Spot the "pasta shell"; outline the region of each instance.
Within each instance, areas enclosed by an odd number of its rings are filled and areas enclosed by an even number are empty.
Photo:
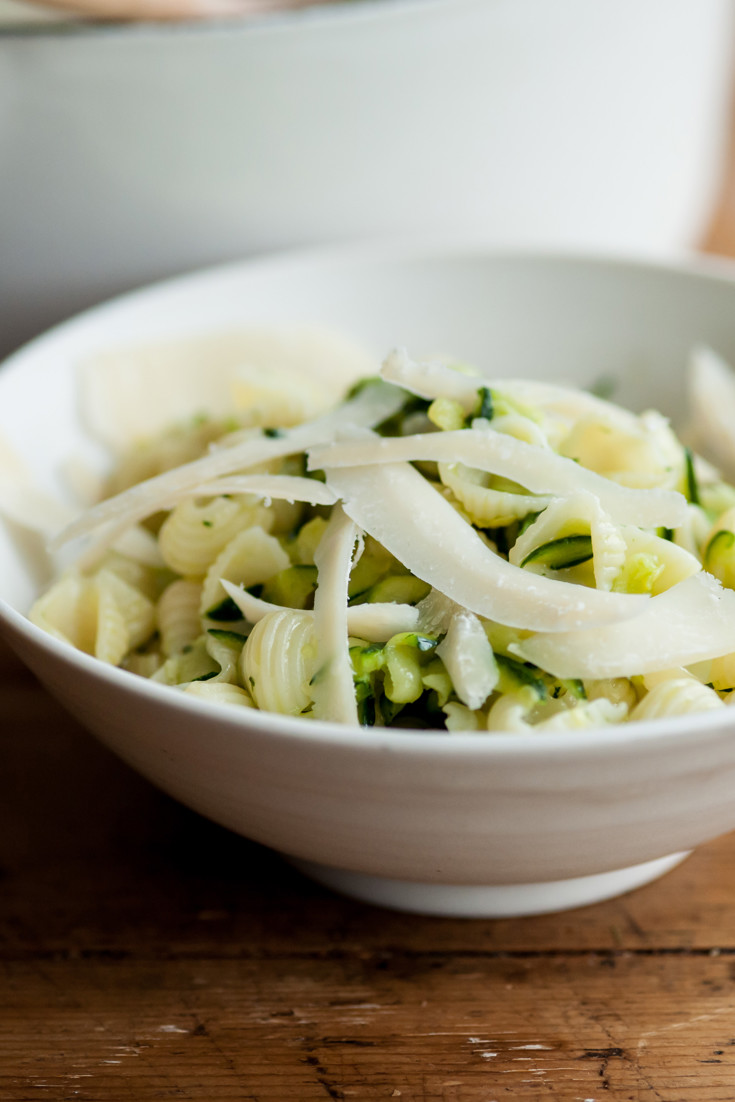
[[[184,579],[178,579],[169,585],[162,595],[157,605],[156,614],[157,625],[161,640],[161,649],[166,656],[177,653],[197,638],[201,632],[199,609],[201,599],[202,587],[200,582]]]
[[[450,489],[472,522],[479,527],[497,527],[507,525],[532,513],[541,511],[553,500],[550,496],[534,495],[496,490],[487,485],[488,477],[485,473],[461,464],[448,464],[441,463],[438,468],[441,481]]]
[[[202,616],[225,596],[221,578],[246,588],[265,581],[290,565],[290,559],[277,539],[265,532],[261,526],[249,527],[235,535],[221,550],[209,568],[201,592],[200,609]]]
[[[248,693],[239,686],[225,682],[209,680],[191,682],[182,690],[188,695],[195,696],[210,703],[250,708],[254,707],[252,699]]]
[[[654,719],[669,716],[681,715],[693,712],[701,712],[724,707],[724,703],[714,690],[687,676],[686,678],[665,680],[654,686],[632,711],[630,716],[632,720]]]
[[[288,610],[268,613],[255,625],[243,649],[240,661],[241,677],[259,708],[283,714],[297,715],[306,711],[312,703],[311,683],[316,661],[316,648],[313,629],[313,617],[310,613]]]

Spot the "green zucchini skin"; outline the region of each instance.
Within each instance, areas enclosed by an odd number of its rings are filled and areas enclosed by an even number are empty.
[[[556,570],[578,565],[592,558],[593,554],[591,535],[577,534],[557,538],[537,547],[522,560],[521,567],[531,563],[541,564]]]

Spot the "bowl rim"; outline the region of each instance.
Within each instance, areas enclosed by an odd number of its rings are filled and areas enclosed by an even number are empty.
[[[39,39],[72,40],[100,39],[141,41],[147,38],[159,39],[185,36],[212,39],[218,36],[272,35],[305,29],[375,21],[383,17],[392,18],[411,14],[414,9],[449,8],[457,4],[457,0],[314,0],[314,4],[305,8],[240,17],[236,15],[216,18],[147,21],[95,20],[70,13],[68,17],[0,23],[0,39],[22,39],[35,41]]]
[[[710,280],[715,283],[735,285],[735,256],[693,251],[687,248],[672,249],[666,255],[622,249],[515,243],[500,246],[475,235],[448,233],[427,234],[420,231],[383,237],[358,238],[292,247],[287,246],[255,252],[238,258],[199,265],[153,279],[101,299],[50,325],[0,357],[0,370],[16,370],[22,365],[16,362],[47,344],[73,335],[75,328],[86,326],[91,319],[124,310],[153,295],[165,295],[201,281],[236,279],[241,272],[265,273],[342,264],[483,261],[507,263],[534,263],[616,269],[678,277]]]
[[[534,756],[593,758],[619,752],[620,748],[641,750],[665,741],[677,744],[709,735],[732,738],[735,715],[728,708],[696,713],[697,731],[692,731],[692,714],[624,723],[579,730],[539,733],[425,731],[405,728],[350,727],[333,721],[313,720],[254,709],[216,708],[210,703],[103,662],[45,633],[0,595],[0,624],[11,647],[16,633],[29,644],[119,690],[132,692],[156,705],[192,711],[232,729],[282,738],[286,741],[347,748],[369,752],[401,752],[433,757],[459,754],[474,760]],[[112,297],[79,312],[30,339],[0,362],[0,373],[22,371],[25,361],[86,327],[90,319],[134,307],[137,301],[217,278],[236,278],[239,272],[277,271],[322,264],[480,260],[495,262],[535,262],[631,271],[696,278],[730,286],[735,294],[735,260],[724,256],[684,252],[667,258],[632,255],[610,251],[551,248],[499,248],[475,239],[421,236],[396,239],[349,242],[270,252],[199,268],[152,282]]]

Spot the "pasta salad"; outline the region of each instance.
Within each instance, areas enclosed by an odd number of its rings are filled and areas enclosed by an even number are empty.
[[[639,415],[583,390],[529,380],[485,378],[465,365],[415,361],[400,348],[387,357],[378,376],[364,378],[328,411],[296,421],[276,400],[254,418],[195,417],[137,446],[116,468],[103,499],[67,524],[56,543],[85,539],[83,553],[36,602],[28,615],[40,628],[101,660],[212,703],[365,726],[481,732],[580,729],[727,706],[735,685],[735,488],[675,434],[664,416],[652,410]]]

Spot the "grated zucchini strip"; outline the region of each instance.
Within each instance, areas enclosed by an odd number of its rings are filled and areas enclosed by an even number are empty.
[[[570,527],[575,528],[578,521],[589,527],[593,556],[593,566],[596,589],[610,592],[625,560],[626,544],[618,526],[614,524],[595,496],[582,489],[554,502],[518,537],[509,554],[509,562],[520,567],[532,553],[562,533],[568,536]],[[531,569],[547,574],[547,568],[534,564]]]

